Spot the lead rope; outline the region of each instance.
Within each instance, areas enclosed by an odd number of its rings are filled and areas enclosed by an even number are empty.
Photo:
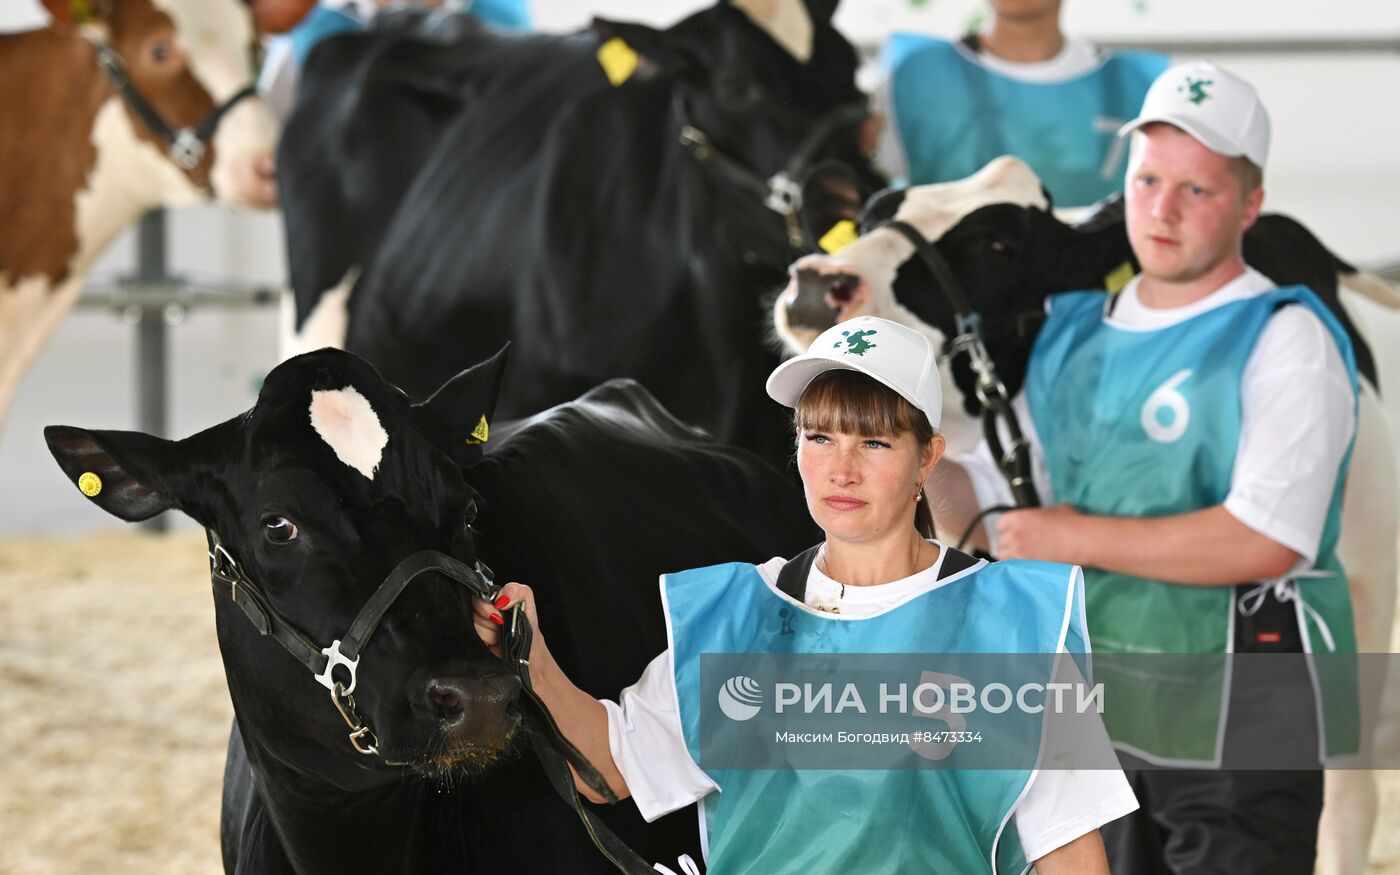
[[[535,717],[548,732],[530,733],[531,744],[549,781],[557,793],[577,814],[594,845],[619,871],[631,875],[654,875],[654,868],[625,843],[585,805],[574,783],[571,765],[583,782],[610,804],[618,802],[618,798],[601,774],[564,735],[531,683],[528,657],[534,633],[520,601],[505,609],[511,616],[503,628],[503,650],[520,679],[523,694]]]

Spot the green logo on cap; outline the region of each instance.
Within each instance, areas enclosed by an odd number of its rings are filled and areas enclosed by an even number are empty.
[[[1185,84],[1178,88],[1178,92],[1189,90],[1190,92],[1189,101],[1196,105],[1200,105],[1212,96],[1205,91],[1206,86],[1214,84],[1212,79],[1194,79],[1187,77]]]
[[[862,356],[869,350],[878,346],[869,342],[864,338],[877,334],[877,329],[868,329],[854,332],[854,333],[842,331],[847,347],[843,353]],[[838,347],[842,346],[842,341],[837,341],[832,347]]]

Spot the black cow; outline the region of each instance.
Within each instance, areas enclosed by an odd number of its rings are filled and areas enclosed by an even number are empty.
[[[222,566],[214,592],[216,624],[235,716],[226,769],[222,827],[225,868],[229,873],[583,873],[612,871],[533,759],[520,753],[519,681],[476,637],[468,588],[431,571],[408,585],[361,650],[353,697],[377,756],[357,753],[328,690],[276,639],[263,635],[249,617],[281,617],[319,649],[343,638],[360,608],[402,559],[425,549],[447,554],[470,568],[482,559],[505,580],[526,580],[537,588],[541,623],[568,674],[593,695],[615,697],[666,644],[656,575],[669,569],[794,553],[817,538],[799,492],[774,468],[743,451],[721,447],[674,419],[635,383],[616,381],[494,436],[488,426],[503,371],[502,355],[456,377],[418,405],[350,353],[326,350],[293,358],[270,373],[252,410],[183,440],[169,441],[139,433],[49,427],[45,437],[65,473],[105,511],[132,521],[175,507],[208,528]],[[598,811],[623,839],[653,861],[699,852],[694,809],[646,825],[629,802]],[[341,666],[331,679],[346,684]]]
[[[330,39],[308,59],[301,100],[281,141],[279,167],[299,325],[310,345],[341,342],[335,328],[323,335],[320,322],[345,296],[323,292],[354,277],[343,341],[417,398],[463,366],[465,351],[511,339],[516,349],[501,401],[502,416],[524,415],[563,401],[609,377],[637,378],[682,419],[723,440],[779,458],[789,450],[785,424],[761,388],[777,359],[763,342],[766,320],[761,299],[781,286],[795,249],[792,227],[764,201],[782,202],[780,170],[806,179],[807,203],[821,213],[808,230],[819,236],[840,215],[854,218],[863,194],[879,183],[857,146],[864,99],[854,84],[857,54],[829,23],[834,2],[732,0],[698,12],[666,30],[601,20],[573,36],[506,36],[442,16],[391,17],[372,31]],[[784,24],[765,19],[756,9],[785,10]],[[618,79],[614,87],[599,60],[600,49]]]

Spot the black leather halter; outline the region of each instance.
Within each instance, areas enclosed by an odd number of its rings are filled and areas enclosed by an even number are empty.
[[[802,222],[803,188],[809,176],[822,162],[815,161],[817,153],[836,135],[863,122],[870,114],[865,106],[854,104],[840,106],[827,113],[812,126],[783,169],[766,178],[716,146],[708,135],[694,124],[683,95],[678,91],[673,101],[674,111],[680,123],[679,143],[703,166],[711,167],[730,184],[749,192],[762,201],[763,205],[783,218],[790,246],[799,251],[814,251],[819,247]]]
[[[479,561],[472,567],[437,551],[425,550],[411,554],[397,564],[363,606],[344,635],[321,648],[276,611],[261,589],[249,578],[222,543],[217,534],[209,531],[212,582],[229,586],[229,596],[262,635],[270,636],[311,672],[316,681],[328,690],[337,709],[350,727],[349,739],[356,751],[364,755],[379,755],[377,737],[358,715],[353,698],[362,651],[387,611],[413,580],[423,574],[433,572],[466,586],[477,597],[491,599],[498,590],[490,569]],[[336,668],[344,669],[340,673],[348,682],[337,676]]]
[[[217,534],[209,530],[211,582],[227,586],[229,596],[262,635],[270,636],[313,674],[315,680],[330,691],[332,702],[349,728],[348,740],[359,754],[380,757],[390,766],[409,765],[384,758],[373,730],[359,717],[353,696],[359,663],[364,649],[386,613],[411,582],[425,573],[439,574],[466,587],[474,597],[493,601],[500,591],[490,568],[478,559],[472,566],[435,550],[423,550],[408,555],[393,568],[362,607],[344,635],[322,648],[278,613],[260,588],[249,578],[222,543]],[[507,609],[512,614],[504,629],[502,650],[519,680],[530,714],[543,730],[526,733],[553,788],[575,811],[598,850],[622,872],[634,875],[653,873],[654,869],[620,839],[579,799],[570,765],[587,785],[611,804],[619,800],[595,766],[565,737],[531,684],[528,658],[534,633],[519,601]],[[348,676],[348,686],[337,675]],[[463,634],[477,634],[469,627]]]
[[[223,103],[217,106],[196,126],[177,129],[172,128],[161,115],[135,88],[126,72],[126,66],[119,53],[104,41],[94,41],[98,65],[126,104],[148,128],[166,144],[168,157],[178,166],[187,171],[193,170],[202,160],[222,118],[240,101],[255,94],[255,86],[250,84],[239,90]]]
[[[947,298],[955,313],[957,335],[946,341],[943,358],[950,359],[962,353],[968,354],[972,369],[977,376],[975,391],[983,407],[982,424],[985,437],[1002,474],[1009,484],[1018,507],[1039,507],[1040,501],[1032,479],[1029,443],[1022,431],[1005,385],[998,375],[983,340],[981,315],[970,306],[967,294],[947,261],[917,229],[902,220],[893,219],[876,226],[890,228],[907,239],[933,275],[937,286]],[[1009,447],[1004,446],[997,428],[997,419],[1004,422],[1011,440]]]

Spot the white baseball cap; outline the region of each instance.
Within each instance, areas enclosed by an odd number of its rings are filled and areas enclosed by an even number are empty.
[[[1119,136],[1124,136],[1145,125],[1156,122],[1167,122],[1184,130],[1212,151],[1228,157],[1244,156],[1261,168],[1265,166],[1270,144],[1270,121],[1267,111],[1254,88],[1240,77],[1212,63],[1195,62],[1171,66],[1155,80],[1148,90],[1139,116],[1120,129]]]
[[[860,372],[887,386],[924,413],[933,429],[940,426],[942,400],[937,358],[932,342],[923,334],[902,324],[877,317],[863,316],[839,323],[818,336],[808,351],[781,364],[770,375],[766,384],[767,394],[784,406],[795,407],[802,393],[815,377],[828,370],[841,369]]]

